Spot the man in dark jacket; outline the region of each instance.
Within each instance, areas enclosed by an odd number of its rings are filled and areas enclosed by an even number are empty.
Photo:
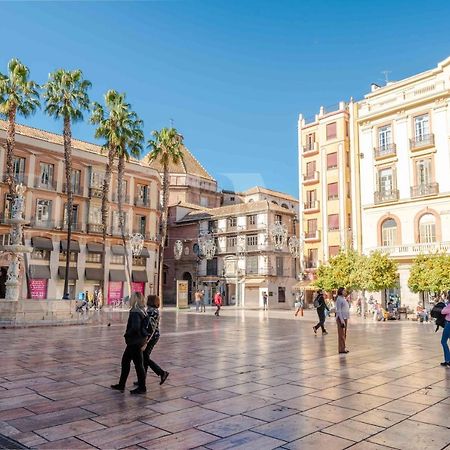
[[[317,331],[320,327],[322,330],[322,335],[324,335],[328,334],[324,326],[325,320],[325,310],[329,311],[329,309],[327,305],[326,304],[324,296],[322,290],[318,290],[316,298],[314,302],[314,306],[316,307],[318,316],[319,317],[319,321],[313,328],[314,333],[317,334]]]

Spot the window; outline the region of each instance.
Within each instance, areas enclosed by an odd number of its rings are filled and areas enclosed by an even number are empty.
[[[38,249],[34,249],[31,255],[32,260],[33,259],[44,260],[50,260],[50,256],[51,254],[50,250]]]
[[[338,199],[338,184],[337,182],[335,183],[329,183],[328,186],[328,200]]]
[[[247,246],[257,246],[258,244],[258,235],[248,235],[247,238]]]
[[[132,264],[135,266],[146,266],[146,259],[145,257],[137,256],[133,256]]]
[[[315,137],[315,133],[311,133],[306,136],[306,150],[309,151],[314,149]]]
[[[256,225],[257,221],[257,216],[255,215],[251,215],[247,217],[247,221],[248,225]]]
[[[309,190],[311,191],[307,191],[306,195],[307,203],[307,208],[311,208],[315,206],[315,204],[317,197],[317,191],[315,190]]]
[[[71,184],[72,192],[77,194],[81,193],[81,170],[72,170],[71,177]]]
[[[395,245],[397,241],[397,224],[395,220],[391,218],[384,220],[381,226],[381,236],[382,246],[390,247]]]
[[[278,302],[281,303],[285,303],[286,300],[285,287],[278,287]]]
[[[246,273],[249,274],[258,274],[258,256],[248,256],[246,259]]]
[[[230,249],[234,249],[236,247],[237,243],[237,237],[235,236],[229,236],[231,237],[227,237],[227,248]]]
[[[414,127],[415,137],[416,141],[421,141],[425,139],[430,133],[429,122],[429,115],[427,114],[423,114],[425,115],[421,115],[414,118]]]
[[[72,226],[75,228],[78,223],[78,210],[79,206],[77,205],[72,205]],[[63,217],[64,227],[67,227],[67,204],[64,205],[63,213]]]
[[[308,234],[315,234],[315,233],[317,230],[317,219],[309,219],[307,222],[308,228],[307,226]]]
[[[86,262],[89,263],[102,263],[103,255],[102,253],[94,253],[88,252],[86,255]]]
[[[385,195],[390,195],[394,191],[395,187],[394,170],[391,166],[378,171],[378,188],[379,192]]]
[[[54,166],[53,164],[45,163],[40,162],[40,173],[39,184],[41,187],[45,187],[49,188],[52,187],[53,182]]]
[[[339,254],[340,248],[340,246],[329,246],[329,258],[334,257]]]
[[[146,216],[137,216],[137,227],[136,232],[142,234],[144,237],[146,234]]]
[[[336,122],[332,122],[334,123],[327,124],[326,127],[326,139],[328,140],[333,139],[337,137],[336,124]]]
[[[385,152],[390,150],[390,145],[392,142],[392,130],[390,125],[378,128],[378,145],[380,152]]]
[[[19,157],[14,157],[13,162],[13,170],[14,178],[17,184],[24,183],[25,183],[25,162],[26,162],[25,158]]]
[[[230,196],[230,201],[234,202],[235,201],[235,197],[234,196]]]
[[[329,231],[332,231],[339,230],[339,215],[337,214],[330,214],[332,215],[328,215],[328,227]]]
[[[77,262],[77,257],[78,253],[76,252],[70,252],[70,262]],[[67,252],[60,252],[59,255],[59,260],[62,261],[66,262],[66,256]]]
[[[124,255],[117,255],[112,253],[111,256],[110,260],[111,264],[124,264]]]
[[[207,207],[208,205],[208,198],[203,196],[201,196],[200,199],[200,206]]]
[[[37,200],[36,213],[36,222],[39,223],[47,223],[51,220],[51,215],[52,201],[48,200]]]
[[[113,211],[112,219],[112,223],[113,233],[119,233],[121,232],[119,218],[119,211]],[[122,210],[123,221],[125,234],[127,232],[128,226],[128,216],[126,212]]]
[[[277,256],[276,259],[276,275],[279,276],[283,276],[284,274],[284,258],[281,256]]]
[[[338,155],[336,151],[335,153],[331,153],[327,155],[327,169],[332,169],[337,167],[338,165]]]
[[[128,185],[128,181],[127,180],[123,180],[122,183],[122,201],[127,202]],[[119,193],[118,186],[118,180],[116,180],[115,187],[115,191],[114,193],[115,197],[117,200],[118,202],[118,191]]]
[[[105,176],[104,172],[94,171],[91,174],[91,180],[90,187],[98,189],[100,189],[102,188]]]
[[[95,224],[100,225],[102,222],[101,208],[102,207],[91,204],[89,207],[89,214],[88,223],[91,224]]]
[[[213,220],[209,221],[208,222],[208,231],[213,233],[217,231],[218,226],[218,222],[217,220],[211,221]]]
[[[224,261],[225,269],[225,274],[229,276],[232,275],[236,274],[237,264],[238,263],[234,260],[226,260]]]
[[[218,274],[218,269],[217,258],[214,258],[210,260],[207,260],[207,276],[217,276]]]
[[[417,185],[422,186],[428,185],[432,183],[431,164],[431,158],[416,160],[415,165],[416,163],[416,177]]]
[[[315,161],[311,161],[306,164],[306,173],[307,177],[311,177],[313,176],[315,171],[316,171],[316,163]]]
[[[436,242],[436,223],[434,215],[430,214],[424,214],[419,220],[419,243],[432,243]]]
[[[228,226],[231,228],[233,228],[237,226],[237,218],[235,217],[230,217],[228,220]]]
[[[282,224],[282,215],[276,214],[275,217],[275,223]]]
[[[318,259],[318,249],[308,249],[308,255],[307,264],[307,268],[316,268],[318,264],[317,265]]]

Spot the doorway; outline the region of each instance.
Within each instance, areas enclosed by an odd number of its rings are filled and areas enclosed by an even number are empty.
[[[184,281],[188,281],[188,304],[192,303],[192,275],[188,272],[184,272],[182,280],[183,279]]]
[[[5,284],[7,280],[7,267],[1,267],[0,270],[0,298],[4,299],[6,295],[6,284]]]

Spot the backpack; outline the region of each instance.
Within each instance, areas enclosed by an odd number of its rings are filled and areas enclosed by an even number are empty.
[[[444,328],[446,324],[445,316],[441,313],[444,307],[446,306],[444,302],[437,302],[433,307],[430,313],[430,316],[435,319],[436,328],[435,332],[439,331],[439,327],[440,327]]]

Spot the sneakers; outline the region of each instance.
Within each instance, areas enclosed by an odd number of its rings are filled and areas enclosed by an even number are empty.
[[[329,332],[326,331],[322,332],[322,335],[327,335],[328,333]]]
[[[119,391],[123,393],[124,391],[124,387],[118,384],[114,384],[116,385],[110,385],[111,389]]]
[[[446,367],[450,367],[450,362],[444,362],[440,363],[441,366]]]
[[[314,334],[318,335],[317,334],[317,330],[315,326],[311,327],[313,328]]]
[[[168,377],[169,376],[169,372],[165,371],[164,372],[161,376],[160,379],[161,377],[160,385],[164,384],[164,383]]]
[[[138,387],[138,388],[131,390],[130,389],[130,394],[135,395],[145,394],[147,392],[145,388],[143,389],[142,389]]]

